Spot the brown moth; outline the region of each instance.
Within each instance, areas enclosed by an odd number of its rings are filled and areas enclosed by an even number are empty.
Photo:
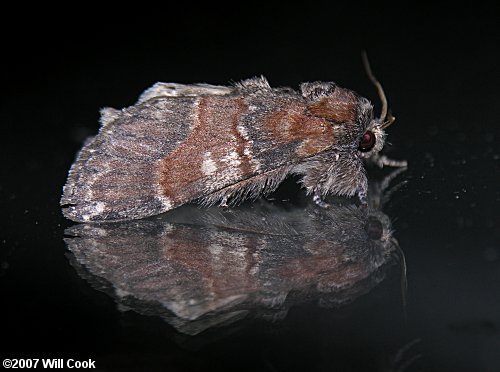
[[[357,195],[362,203],[366,203],[367,183],[363,162],[368,161],[380,165],[405,166],[407,162],[398,162],[379,155],[386,139],[384,129],[394,121],[390,115],[387,121],[387,106],[382,88],[367,66],[369,76],[378,88],[383,104],[381,118],[374,118],[372,103],[351,90],[340,87],[332,82],[315,82],[301,83],[299,91],[288,88],[272,88],[264,77],[248,79],[231,86],[196,84],[157,83],[143,93],[135,105],[120,110],[105,108],[101,110],[101,127],[98,134],[86,142],[70,170],[61,201],[64,215],[71,220],[83,222],[115,221],[137,219],[162,213],[192,201],[198,201],[205,205],[219,204],[224,206],[270,193],[290,174],[301,175],[300,182],[317,204],[324,207],[329,206],[321,199],[328,194],[350,196]]]

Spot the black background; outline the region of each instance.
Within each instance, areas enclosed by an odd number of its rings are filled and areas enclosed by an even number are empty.
[[[2,357],[18,358],[72,356],[97,359],[104,370],[143,370],[147,367],[169,370],[382,370],[385,360],[410,341],[420,339],[409,355],[421,355],[407,370],[500,370],[500,247],[499,243],[500,171],[500,94],[498,9],[476,4],[452,9],[421,4],[392,7],[309,3],[295,9],[291,4],[248,9],[235,3],[230,8],[217,5],[174,7],[166,3],[148,16],[135,8],[127,17],[100,9],[79,9],[57,16],[48,8],[4,15],[14,24],[2,27],[1,89],[0,274]],[[297,86],[301,81],[331,80],[371,98],[378,106],[377,97],[362,68],[360,51],[367,49],[374,71],[383,84],[397,122],[389,130],[387,151],[392,157],[409,160],[409,170],[401,177],[408,182],[396,193],[384,211],[394,220],[395,234],[407,256],[409,288],[408,321],[405,325],[395,284],[390,281],[347,308],[333,312],[308,306],[293,310],[279,327],[259,323],[198,347],[180,347],[174,332],[158,319],[118,311],[112,299],[91,289],[74,271],[64,256],[63,229],[72,224],[61,216],[58,203],[66,174],[84,138],[98,130],[98,109],[104,106],[120,108],[133,104],[140,93],[156,81],[223,84],[262,74],[275,86]]]

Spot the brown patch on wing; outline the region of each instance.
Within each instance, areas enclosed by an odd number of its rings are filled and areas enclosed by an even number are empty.
[[[335,135],[333,127],[328,121],[322,118],[312,116],[308,114],[305,106],[297,103],[292,103],[280,108],[280,110],[269,114],[263,118],[263,128],[278,146],[279,145],[296,142],[300,144],[296,152],[297,156],[306,157],[320,153],[335,144]]]
[[[238,132],[237,127],[240,118],[248,109],[243,97],[228,97],[206,96],[198,98],[196,110],[197,114],[193,123],[189,123],[192,129],[187,138],[171,153],[161,160],[161,169],[160,186],[164,195],[171,199],[177,206],[207,193],[217,191],[221,185],[226,186],[238,180],[241,174],[250,174],[254,168],[249,159],[244,153],[246,141]],[[214,170],[212,175],[207,175],[203,170],[203,164],[209,159],[211,166]]]
[[[332,121],[336,123],[352,123],[356,121],[357,117],[358,97],[353,91],[342,88],[336,88],[332,94],[308,105],[308,110],[312,115]]]

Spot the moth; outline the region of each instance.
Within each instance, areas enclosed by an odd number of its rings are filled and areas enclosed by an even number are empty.
[[[108,108],[101,109],[100,132],[84,144],[70,170],[60,203],[67,218],[79,222],[119,221],[137,219],[162,213],[192,201],[197,201],[205,205],[229,205],[270,193],[289,175],[299,175],[301,184],[319,206],[329,207],[323,199],[328,194],[357,197],[365,204],[368,186],[364,166],[365,161],[384,166],[405,166],[407,162],[390,160],[379,154],[385,143],[385,129],[395,120],[387,112],[387,102],[381,85],[373,75],[365,58],[368,75],[377,88],[382,101],[382,111],[379,118],[374,118],[373,105],[365,98],[332,82],[309,82],[301,84],[299,91],[289,88],[272,88],[264,77],[251,78],[229,86],[202,84],[157,83],[142,93],[135,105],[119,110]]]

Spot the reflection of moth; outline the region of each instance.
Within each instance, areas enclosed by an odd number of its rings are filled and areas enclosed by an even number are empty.
[[[261,202],[246,208],[227,210],[212,208],[201,210],[194,207],[186,206],[164,216],[142,221],[100,225],[79,225],[68,228],[66,242],[73,255],[71,260],[91,282],[107,283],[103,289],[113,294],[118,301],[141,312],[162,314],[170,323],[183,332],[193,334],[216,324],[245,316],[281,316],[293,303],[316,297],[322,304],[339,304],[350,301],[369,290],[384,278],[385,269],[397,250],[397,241],[392,237],[389,219],[380,212],[370,212],[368,208],[351,205],[326,209],[311,207],[286,210],[273,204]]]
[[[290,88],[271,88],[266,79],[262,77],[245,80],[230,87],[201,84],[187,85],[171,83],[158,83],[143,93],[135,105],[121,110],[107,108],[102,110],[101,129],[97,135],[85,144],[71,168],[61,201],[65,217],[77,221],[116,221],[142,218],[167,211],[194,200],[198,200],[207,205],[237,203],[246,198],[255,198],[273,191],[290,174],[299,175],[301,184],[320,206],[327,206],[322,198],[328,194],[348,196],[356,195],[365,204],[368,185],[363,165],[363,159],[381,165],[404,166],[407,162],[396,162],[379,155],[385,140],[385,128],[392,123],[392,117],[386,120],[386,102],[379,83],[375,80],[383,101],[384,108],[380,118],[373,118],[373,106],[368,100],[331,82],[302,83],[298,92]]]

